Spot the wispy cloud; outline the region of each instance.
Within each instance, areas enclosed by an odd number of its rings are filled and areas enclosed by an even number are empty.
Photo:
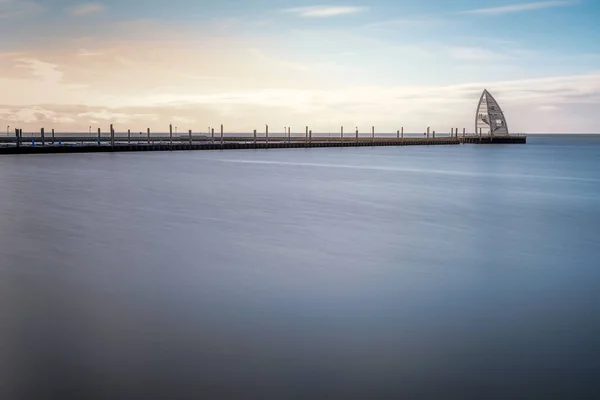
[[[102,4],[98,3],[87,3],[83,4],[79,4],[68,9],[68,13],[75,16],[79,16],[93,14],[103,11],[106,7]]]
[[[311,6],[290,8],[283,10],[286,12],[295,14],[301,17],[328,17],[344,15],[357,13],[366,11],[368,7],[348,6]]]
[[[0,19],[15,19],[32,15],[37,13],[43,10],[43,7],[36,2],[28,0],[0,0]]]
[[[561,7],[573,5],[573,1],[556,0],[554,1],[548,1],[524,3],[497,7],[478,9],[464,11],[460,13],[462,14],[494,15],[538,10],[556,7]]]
[[[411,28],[418,27],[436,25],[440,25],[445,23],[448,21],[436,16],[426,15],[418,15],[414,16],[392,19],[379,21],[366,24],[365,26],[369,28],[379,28],[383,29],[388,28],[399,29],[397,28],[407,27]]]
[[[480,61],[493,61],[505,59],[511,58],[505,54],[497,52],[483,48],[475,47],[468,47],[460,46],[458,47],[452,47],[448,49],[450,54],[453,58],[461,60]]]

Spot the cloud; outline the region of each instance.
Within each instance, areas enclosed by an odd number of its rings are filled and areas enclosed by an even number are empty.
[[[453,58],[460,60],[479,61],[492,61],[505,60],[511,58],[505,54],[498,52],[493,51],[488,49],[476,47],[462,47],[452,47],[447,50]]]
[[[308,6],[304,7],[300,7],[290,8],[283,11],[287,12],[292,13],[298,16],[303,17],[328,17],[344,15],[358,13],[366,11],[368,7],[348,6]]]
[[[16,19],[31,16],[36,14],[42,11],[43,7],[35,1],[27,0],[0,0],[0,20],[9,19]]]
[[[416,15],[414,16],[378,21],[365,24],[365,28],[386,29],[388,28],[396,30],[399,28],[408,27],[413,30],[416,27],[427,27],[443,25],[447,24],[449,21],[437,16],[425,15]]]
[[[556,1],[547,1],[516,4],[504,6],[463,11],[460,14],[492,15],[499,15],[504,14],[538,10],[556,7],[560,7],[573,5],[573,1],[562,1],[558,0]]]
[[[85,4],[80,4],[72,7],[68,9],[68,14],[75,16],[80,16],[94,14],[102,11],[106,8],[103,4],[97,3],[83,3]]]

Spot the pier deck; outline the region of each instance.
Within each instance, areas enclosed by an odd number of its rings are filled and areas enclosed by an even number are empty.
[[[108,138],[102,137],[100,142],[95,138],[79,136],[61,137],[57,136],[53,138],[37,136],[23,137],[18,144],[16,137],[6,137],[0,138],[0,154],[24,154],[69,153],[119,152],[160,151],[219,150],[246,149],[275,149],[300,148],[388,146],[456,145],[466,143],[480,144],[487,143],[525,143],[525,136],[489,137],[470,136],[436,137],[406,137],[402,138],[390,137],[349,137],[345,138],[337,137],[313,137],[308,139],[304,137],[253,137],[230,136],[226,137],[188,136],[179,136],[171,138],[167,136],[143,137],[135,137],[115,137],[113,142]]]

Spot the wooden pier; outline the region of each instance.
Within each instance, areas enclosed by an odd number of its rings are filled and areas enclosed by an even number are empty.
[[[504,135],[500,136],[496,135],[492,136],[488,135],[475,135],[463,136],[459,137],[459,141],[464,144],[526,144],[526,136],[521,134],[517,135]]]
[[[22,130],[16,128],[14,136],[0,137],[0,154],[84,153],[103,152],[173,151],[206,150],[263,149],[312,148],[338,147],[391,146],[412,146],[507,143],[525,143],[527,138],[523,135],[499,136],[458,135],[458,129],[442,136],[427,132],[423,137],[415,136],[405,136],[403,130],[393,134],[383,134],[377,137],[373,126],[369,136],[359,136],[358,131],[345,135],[342,128],[340,134],[332,137],[331,134],[315,134],[307,129],[305,135],[292,136],[289,130],[283,135],[269,136],[268,128],[259,136],[256,131],[246,135],[230,133],[226,135],[222,129],[215,137],[214,128],[207,134],[194,134],[190,131],[183,135],[174,135],[171,126],[169,134],[151,134],[149,129],[144,133],[134,134],[129,130],[124,134],[116,134],[111,125],[109,136],[102,134],[98,128],[98,134],[76,134],[58,136],[52,129],[50,136],[42,127],[40,132],[23,135]]]

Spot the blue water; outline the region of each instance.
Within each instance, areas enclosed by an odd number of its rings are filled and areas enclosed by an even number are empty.
[[[527,145],[483,145],[234,151],[0,156],[0,399],[45,398],[377,398],[597,398],[600,393],[600,261],[600,136],[529,136]]]

